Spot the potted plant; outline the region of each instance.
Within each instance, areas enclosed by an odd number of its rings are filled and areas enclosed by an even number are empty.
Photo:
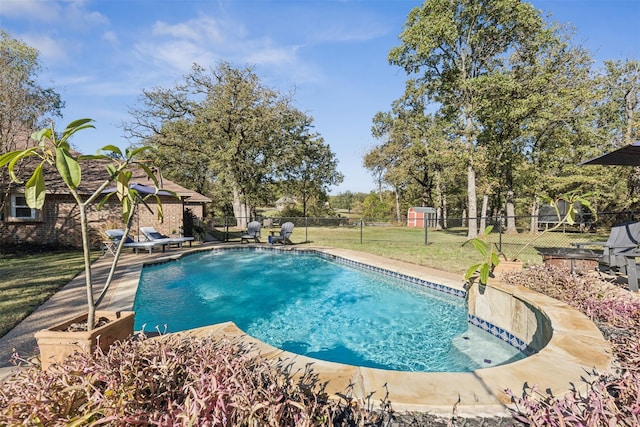
[[[473,245],[483,257],[483,262],[471,265],[466,272],[464,277],[467,281],[478,272],[480,284],[486,284],[489,277],[494,277],[494,274],[503,273],[522,270],[523,264],[519,257],[523,251],[547,232],[555,230],[565,224],[573,225],[578,211],[575,205],[579,203],[584,206],[595,216],[596,214],[588,199],[591,193],[581,195],[574,191],[562,195],[555,199],[547,197],[543,199],[553,207],[558,219],[557,223],[553,227],[546,229],[531,239],[521,247],[514,257],[509,258],[497,249],[496,245],[488,242],[487,237],[493,229],[493,226],[486,227],[484,234],[472,239],[470,239],[463,244],[472,243]],[[559,205],[561,200],[565,201],[568,207],[567,212],[562,215]]]
[[[543,197],[543,201],[552,206],[557,218],[557,222],[553,227],[547,228],[524,244],[510,261],[516,261],[526,248],[543,236],[547,232],[553,231],[566,224],[571,225],[575,225],[576,216],[579,212],[575,205],[581,205],[587,208],[597,220],[597,214],[588,199],[593,193],[579,194],[575,190],[561,195],[554,199],[549,197]],[[565,202],[568,208],[565,213],[561,213],[560,204],[561,200]]]
[[[150,147],[144,147],[128,150],[124,153],[117,147],[111,145],[103,147],[97,155],[80,155],[71,150],[69,139],[79,131],[94,127],[91,119],[80,119],[69,123],[60,136],[56,135],[53,124],[31,135],[38,145],[22,150],[13,151],[0,156],[0,167],[7,167],[11,180],[21,185],[23,181],[15,170],[22,160],[35,157],[40,160],[24,184],[25,197],[29,207],[40,210],[44,206],[46,186],[44,172],[45,165],[52,167],[59,175],[77,204],[80,217],[87,302],[87,312],[79,316],[36,334],[41,353],[41,362],[43,369],[47,368],[52,360],[58,362],[75,350],[92,352],[98,345],[106,349],[113,341],[125,338],[133,332],[133,312],[97,312],[96,308],[109,285],[112,279],[125,239],[121,239],[116,251],[109,276],[101,294],[98,298],[94,298],[91,267],[88,219],[88,208],[102,197],[99,207],[115,192],[120,200],[126,227],[125,234],[129,231],[134,211],[141,197],[134,189],[129,188],[132,167],[141,168],[157,187],[156,177],[148,165],[138,162],[136,158]],[[90,195],[82,194],[79,188],[82,177],[82,163],[87,160],[101,160],[105,162],[107,177]],[[115,183],[117,191],[105,194],[105,189]],[[159,215],[162,214],[160,199],[156,197]],[[66,349],[58,348],[65,345]]]
[[[481,285],[486,285],[488,281],[489,277],[493,277],[493,272],[496,266],[500,264],[501,260],[500,259],[501,252],[498,251],[495,245],[487,241],[487,237],[493,231],[493,226],[490,225],[485,228],[484,233],[477,237],[467,240],[462,246],[471,243],[477,251],[481,254],[483,261],[472,265],[468,268],[464,276],[465,280],[469,280],[478,272],[478,278]]]

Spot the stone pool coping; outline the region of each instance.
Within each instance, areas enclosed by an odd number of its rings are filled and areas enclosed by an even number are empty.
[[[244,340],[253,344],[267,358],[289,362],[302,371],[309,364],[321,383],[327,382],[326,391],[331,395],[344,394],[351,384],[353,398],[378,404],[386,395],[395,411],[414,411],[446,416],[452,414],[454,407],[458,416],[507,415],[510,401],[504,390],[510,389],[519,396],[524,385],[532,386],[537,384],[541,390],[550,390],[555,395],[563,395],[574,386],[578,389],[587,389],[583,379],[595,370],[601,373],[610,367],[612,360],[611,348],[596,326],[584,315],[566,304],[523,287],[514,287],[497,282],[489,285],[509,294],[543,313],[549,321],[552,335],[546,346],[538,352],[522,360],[505,365],[485,368],[467,373],[434,373],[393,371],[353,366],[319,360],[277,349],[248,335],[231,322],[195,329],[188,332],[201,336],[210,335]],[[300,248],[278,247],[279,250],[316,251],[440,284],[459,290],[465,290],[462,276],[401,261],[344,249],[309,247]],[[254,244],[244,245],[232,244],[190,250],[174,255],[157,257],[130,265],[116,282],[105,310],[131,310],[143,265],[177,259],[184,255],[202,250],[261,247],[266,245]]]

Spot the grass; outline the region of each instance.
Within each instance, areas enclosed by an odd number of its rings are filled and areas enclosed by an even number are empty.
[[[370,253],[393,259],[403,260],[417,264],[462,274],[474,263],[481,261],[481,257],[471,244],[462,246],[467,239],[465,228],[452,228],[445,231],[427,230],[426,243],[424,229],[415,229],[404,226],[366,226],[361,228],[357,226],[311,227],[296,226],[291,239],[294,243],[341,248]],[[603,241],[607,239],[609,230],[604,230],[600,233],[584,233],[555,231],[533,235],[522,233],[515,235],[503,235],[501,239],[498,233],[494,233],[489,236],[489,241],[501,246],[506,257],[510,259],[516,256],[525,266],[541,264],[543,259],[538,250],[543,248],[570,247],[572,242]],[[229,230],[229,241],[240,241],[240,230]],[[262,229],[262,242],[267,240],[268,232]],[[215,232],[216,237],[223,239],[223,233]]]
[[[2,336],[49,298],[53,294],[64,286],[84,268],[82,250],[54,250],[40,253],[26,253],[21,251],[16,253],[0,254],[0,314],[0,336]]]
[[[471,265],[480,261],[481,257],[471,245],[462,246],[466,239],[466,230],[461,228],[444,231],[428,231],[426,246],[424,229],[409,229],[405,226],[329,227],[298,227],[293,230],[292,241],[301,246],[311,245],[341,248],[365,252],[461,274]],[[39,253],[0,254],[0,335],[2,336],[84,269],[81,251],[50,251]],[[570,242],[583,241],[604,241],[608,236],[608,229],[606,234],[587,234],[554,232],[544,233],[518,257],[527,265],[541,264],[542,260],[536,248],[549,247],[570,247]],[[513,236],[502,235],[502,248],[508,257],[512,257],[532,238],[525,233]],[[229,236],[230,240],[239,242],[240,232],[231,230]],[[499,244],[499,235],[493,233],[489,240]],[[269,233],[263,229],[262,242],[266,241]],[[222,238],[222,233],[215,232],[217,238]]]

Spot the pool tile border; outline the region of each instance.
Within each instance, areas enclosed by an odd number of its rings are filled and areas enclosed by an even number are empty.
[[[405,281],[460,298],[466,298],[467,292],[464,290],[456,289],[440,284],[383,268],[374,266],[335,255],[315,250],[310,250],[306,252],[311,252],[324,258],[330,259],[346,265],[353,266],[366,270],[386,275],[396,279],[404,280]]]

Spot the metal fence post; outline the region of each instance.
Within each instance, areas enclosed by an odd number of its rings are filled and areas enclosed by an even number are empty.
[[[500,214],[498,217],[498,222],[499,240],[498,251],[502,253],[502,217]]]
[[[305,243],[308,243],[308,218],[309,217],[305,216]]]
[[[361,218],[360,223],[360,244],[364,243],[363,242],[363,226],[364,220],[365,219]]]
[[[423,215],[424,236],[424,245],[427,245],[428,243],[428,229],[427,218],[427,214],[426,211]]]

